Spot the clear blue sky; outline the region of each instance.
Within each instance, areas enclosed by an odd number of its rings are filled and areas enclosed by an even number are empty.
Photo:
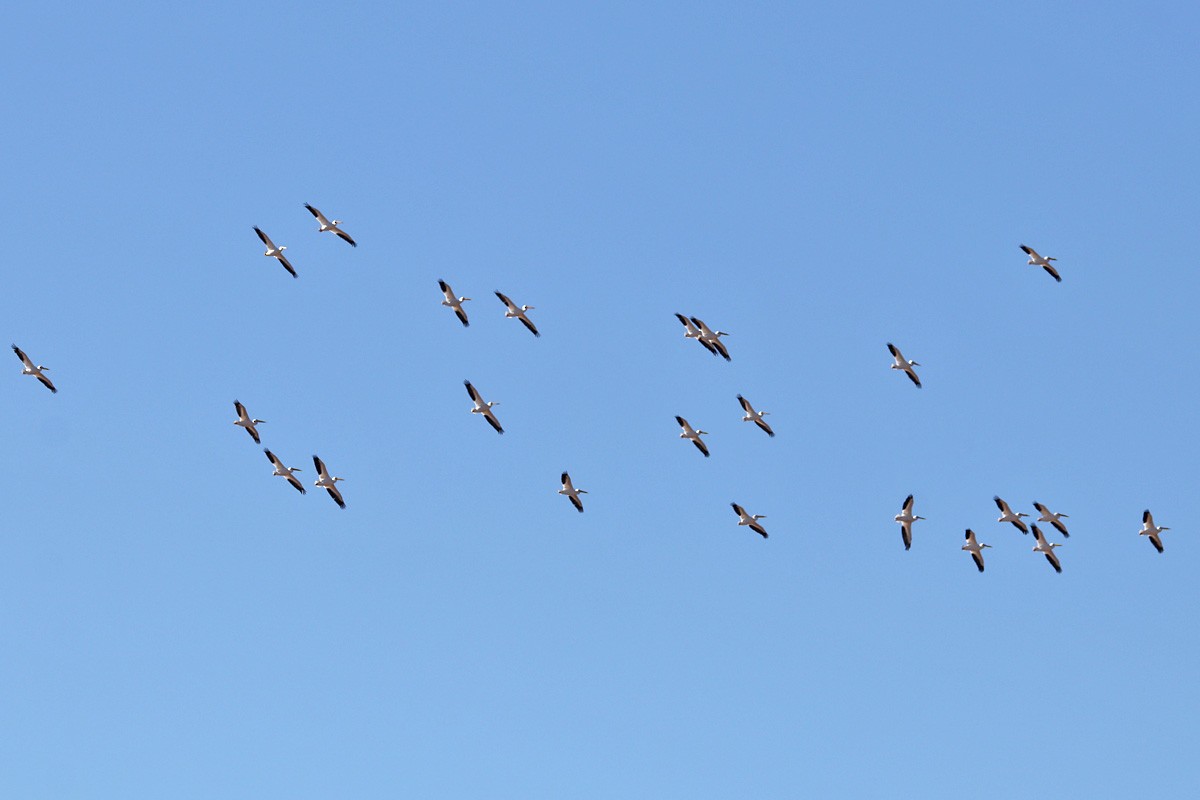
[[[1195,463],[1198,67],[1195,4],[654,4],[291,4],[189,7],[28,3],[8,10],[0,50],[4,71],[1,334],[53,369],[56,397],[1,360],[6,501],[0,548],[0,795],[16,798],[530,798],[1196,796],[1197,640]],[[316,490],[300,498],[232,422],[235,397],[264,419],[263,439],[310,484],[314,452],[345,478],[346,512]],[[1034,499],[1072,515],[1058,576],[1012,526],[996,524],[994,493],[1027,510]],[[682,339],[677,310],[731,332],[729,365]],[[464,378],[500,404],[503,438],[470,413]],[[534,306],[541,340],[503,316],[494,289]],[[923,517],[908,553],[891,518],[911,491]],[[887,340],[923,364],[923,391],[888,369]],[[738,392],[774,414],[775,440],[739,421]],[[468,330],[439,304],[438,277],[472,298]],[[358,249],[318,232],[303,202],[343,219]],[[262,255],[254,224],[288,247],[298,281]],[[711,431],[709,460],[677,438],[676,413]],[[982,576],[959,548],[967,525],[993,546]],[[1059,258],[1063,284],[1024,264],[1022,241]],[[736,527],[730,500],[768,516],[769,541]],[[1144,507],[1170,528],[1161,557],[1137,533]],[[582,516],[555,492],[563,468],[590,492]]]

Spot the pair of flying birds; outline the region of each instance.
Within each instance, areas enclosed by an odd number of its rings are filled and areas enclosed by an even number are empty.
[[[681,430],[679,438],[690,440],[705,457],[711,456],[706,444],[700,437],[708,434],[708,432],[694,427],[682,416],[676,415],[675,419]],[[776,435],[773,430],[763,417],[771,413],[767,411],[756,411],[748,400],[739,394],[737,398],[741,406],[746,413],[742,418],[742,422],[753,422],[772,438]]]
[[[284,254],[287,246],[276,246],[267,234],[255,225],[254,230],[266,248],[263,256],[276,258],[293,278],[298,278],[297,272]],[[312,214],[319,224],[319,232],[331,232],[352,246],[356,247],[356,241],[338,227],[343,221],[335,219],[331,221],[312,205],[306,203],[304,207]]]
[[[535,308],[529,305],[517,306],[508,296],[498,291],[494,291],[495,296],[506,306],[505,317],[519,319],[524,326],[536,337],[540,337],[540,333],[537,328],[527,316],[526,312]],[[450,286],[443,280],[439,279],[438,284],[444,296],[442,305],[451,308],[464,327],[469,327],[469,318],[462,305],[464,302],[471,301],[472,297],[456,296]]]
[[[684,327],[684,338],[689,339],[694,339],[713,355],[719,355],[727,361],[732,361],[725,344],[720,341],[720,337],[730,335],[728,332],[710,329],[704,322],[695,316],[688,317],[676,312],[676,317]]]
[[[325,489],[339,507],[345,509],[346,505],[340,491],[336,485],[343,478],[330,475],[324,463],[318,456],[314,454],[313,461],[318,478],[313,485]],[[301,471],[299,467],[287,467],[269,448],[265,448],[264,452],[274,468],[273,475],[283,477],[301,494],[306,494],[306,490],[300,481],[293,473]],[[234,403],[238,418],[232,423],[246,430],[256,444],[262,444],[257,425],[266,423],[263,419],[252,418],[243,404],[235,399]]]

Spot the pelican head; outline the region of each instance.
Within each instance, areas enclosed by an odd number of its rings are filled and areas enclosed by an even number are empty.
[[[921,516],[914,516],[914,521],[917,520],[924,520],[927,519]]]
[[[330,223],[334,226],[340,225],[342,221],[337,219],[335,219]]]
[[[470,301],[473,299],[469,297],[460,297],[459,300],[460,304],[462,302]]]
[[[43,365],[37,365],[36,368],[40,371],[49,371],[49,368]]]
[[[252,424],[263,424],[267,422],[266,420],[258,419],[253,419],[251,420]]]
[[[701,430],[696,430],[696,434],[699,435],[707,435],[710,433],[709,432]]]
[[[754,520],[765,519],[767,515],[763,515],[755,514],[756,515],[752,515],[751,519]]]
[[[983,543],[985,544],[980,544],[980,548],[991,548],[991,545],[989,544]]]
[[[911,366],[921,366],[920,362],[912,361],[910,362],[909,362]]]
[[[521,307],[523,312],[526,311],[535,309],[536,308],[530,305],[524,305]]]
[[[1160,533],[1162,531],[1170,530],[1170,528],[1165,526],[1161,527],[1159,529]]]

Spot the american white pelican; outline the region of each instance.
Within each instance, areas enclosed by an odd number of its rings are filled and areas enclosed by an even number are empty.
[[[300,481],[293,473],[301,471],[300,468],[291,468],[287,467],[268,449],[264,449],[264,452],[274,467],[273,475],[283,477],[298,491],[302,494],[306,494],[306,490]]]
[[[988,544],[980,544],[977,540],[974,532],[970,529],[966,529],[965,534],[966,544],[960,549],[971,552],[970,553],[980,573],[984,572],[985,567],[982,549],[992,547]]]
[[[319,223],[319,232],[332,232],[352,246],[356,247],[356,242],[348,235],[337,227],[341,224],[341,221],[336,219],[331,222],[317,209],[311,205],[306,203],[305,208],[316,218]]]
[[[503,429],[492,411],[492,407],[499,404],[499,402],[485,402],[480,394],[468,379],[464,383],[470,396],[474,403],[471,413],[476,414],[482,414],[493,428],[500,434],[504,433]]]
[[[345,509],[346,505],[339,490],[336,485],[337,482],[345,480],[340,477],[332,477],[328,472],[324,463],[318,456],[314,454],[313,459],[315,467],[318,473],[318,478],[313,485],[326,489],[330,496],[340,508]]]
[[[43,365],[35,365],[21,349],[16,344],[12,344],[12,350],[23,363],[22,374],[36,377],[41,383],[53,393],[57,393],[57,389],[48,377],[42,374],[49,369]]]
[[[922,388],[921,381],[912,368],[915,366],[920,366],[919,362],[911,361],[906,360],[899,349],[893,343],[888,343],[887,347],[894,359],[895,363],[891,365],[891,369],[904,371],[910,379],[918,388]]]
[[[741,406],[746,413],[741,420],[745,422],[754,422],[761,429],[773,438],[775,435],[771,427],[763,418],[771,413],[767,411],[756,412],[749,401],[739,394],[737,398]]]
[[[535,325],[528,318],[525,313],[529,310],[533,310],[534,306],[524,305],[518,307],[504,294],[495,290],[495,295],[505,304],[506,308],[505,317],[519,319],[526,328],[537,337],[541,337]]]
[[[713,345],[704,338],[699,330],[690,319],[679,313],[674,314],[684,327],[684,337],[690,339],[694,339],[713,355],[718,355],[717,351]]]
[[[690,319],[701,335],[701,342],[710,344],[727,362],[732,360],[726,347],[720,340],[721,336],[731,335],[727,332],[723,331],[714,331],[707,326],[704,322],[693,315]]]
[[[1044,505],[1036,501],[1033,504],[1036,510],[1041,512],[1037,522],[1048,522],[1065,537],[1069,537],[1069,533],[1066,527],[1060,520],[1070,517],[1065,514],[1052,512]]]
[[[260,436],[256,428],[257,424],[265,423],[267,421],[260,419],[251,419],[244,405],[235,399],[235,409],[238,414],[238,419],[233,422],[234,425],[245,428],[256,444],[261,444]]]
[[[707,435],[707,432],[701,430],[693,429],[685,419],[678,415],[674,418],[680,426],[682,430],[678,437],[691,440],[696,447],[701,451],[706,458],[710,456],[707,446],[700,438],[703,435]]]
[[[1029,530],[1026,523],[1020,518],[1030,516],[1024,512],[1014,513],[1006,502],[996,495],[993,500],[1001,512],[1001,516],[996,520],[999,522],[1010,522],[1015,526],[1024,534],[1028,534]]]
[[[749,515],[741,506],[736,503],[731,503],[733,510],[738,514],[739,520],[737,524],[740,526],[747,526],[753,531],[761,535],[764,539],[768,538],[768,534],[762,526],[757,521],[767,517],[764,515]]]
[[[902,507],[902,512],[894,517],[894,520],[901,525],[902,531],[902,537],[906,551],[910,549],[912,538],[912,525],[914,521],[926,519],[913,514],[914,498],[911,493],[905,500]]]
[[[1155,525],[1151,512],[1148,509],[1143,512],[1143,527],[1139,534],[1140,535],[1148,536],[1153,545],[1160,554],[1164,551],[1160,536],[1162,532],[1171,529],[1168,527],[1159,527]]]
[[[582,513],[584,509],[579,495],[589,493],[585,490],[575,488],[568,473],[564,471],[561,475],[562,488],[557,493],[567,496],[571,503],[576,508],[578,512]]]
[[[468,297],[456,297],[451,288],[444,280],[439,279],[438,284],[445,298],[441,304],[452,309],[464,327],[469,327],[469,322],[468,317],[461,304],[472,299]]]
[[[286,257],[283,253],[287,248],[286,246],[277,247],[267,235],[259,228],[255,225],[254,230],[267,248],[263,256],[276,258],[292,276],[294,278],[298,277],[296,272]]]
[[[1039,266],[1046,270],[1057,282],[1061,282],[1062,278],[1058,272],[1049,262],[1058,260],[1053,257],[1043,257],[1031,248],[1021,243],[1020,248],[1030,257],[1026,264]]]
[[[1031,549],[1035,552],[1039,552],[1044,554],[1057,573],[1061,573],[1062,569],[1057,556],[1053,551],[1054,547],[1062,546],[1058,543],[1051,543],[1047,541],[1036,524],[1032,524],[1032,528],[1036,541],[1036,545]]]

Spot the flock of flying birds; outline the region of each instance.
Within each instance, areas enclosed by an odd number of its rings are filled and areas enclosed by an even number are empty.
[[[1027,525],[1023,518],[1031,515],[1015,511],[997,495],[994,500],[1001,513],[996,521],[1010,523],[1026,535],[1032,530],[1035,540],[1033,552],[1043,554],[1057,573],[1063,571],[1054,549],[1061,544],[1048,541],[1036,523]],[[697,317],[675,313],[687,339],[695,340],[711,354],[731,362],[729,350],[721,340],[728,332],[713,329]],[[481,415],[497,433],[504,434],[504,430],[493,409],[499,402],[488,402],[468,379],[464,383],[472,404],[471,413]],[[346,504],[337,484],[345,479],[330,474],[322,459],[314,453],[313,462],[317,477],[313,485],[324,489],[341,509],[346,509]],[[924,518],[914,514],[914,496],[910,494],[903,502],[901,512],[893,518],[900,525],[905,549],[911,549],[913,523]],[[438,284],[444,298],[440,304],[451,309],[464,327],[470,327],[469,316],[462,305],[473,298],[457,295],[443,279]],[[535,307],[519,305],[497,290],[494,295],[505,305],[505,317],[518,320],[537,338],[541,334],[526,313]],[[54,394],[58,389],[46,375],[48,368],[35,363],[14,343],[11,348],[23,364],[22,374],[34,377]],[[306,494],[305,487],[295,474],[300,468],[287,466],[267,447],[263,451],[274,468],[273,476],[282,477],[301,494]],[[261,228],[254,226],[254,230],[266,248],[264,256],[276,259],[294,279],[299,275],[284,253],[286,246],[277,246]],[[678,414],[674,419],[681,429],[678,437],[689,441],[707,458],[711,456],[708,447],[702,438],[707,432],[694,426]],[[917,388],[923,387],[915,368],[921,364],[906,358],[895,344],[888,343],[887,347],[893,359],[892,369],[904,372]],[[234,404],[237,417],[233,424],[244,429],[256,444],[262,445],[257,427],[267,421],[252,417],[243,404],[235,399]],[[770,412],[756,410],[749,400],[739,394],[736,398],[744,411],[743,422],[752,422],[772,439],[776,434],[764,418]],[[330,220],[315,207],[306,203],[305,207],[319,223],[319,232],[329,232],[356,248],[353,238],[340,228],[341,220]],[[1144,510],[1140,535],[1146,536],[1160,554],[1164,551],[1160,534],[1170,528],[1157,526],[1150,511]],[[738,518],[737,526],[747,527],[765,539],[769,534],[759,521],[764,515],[749,513],[735,501],[731,505]],[[1040,513],[1037,522],[1046,522],[1065,537],[1070,537],[1064,521],[1069,515],[1052,512],[1043,504],[1034,501],[1033,506]],[[971,529],[966,529],[963,550],[969,552],[979,571],[986,568],[982,550],[992,545],[979,542]],[[575,487],[569,474],[563,471],[558,493],[567,497],[577,511],[584,512],[581,496],[588,491]],[[1023,243],[1020,248],[1029,258],[1027,264],[1042,268],[1058,282],[1063,280],[1051,262],[1057,258],[1042,256]]]

